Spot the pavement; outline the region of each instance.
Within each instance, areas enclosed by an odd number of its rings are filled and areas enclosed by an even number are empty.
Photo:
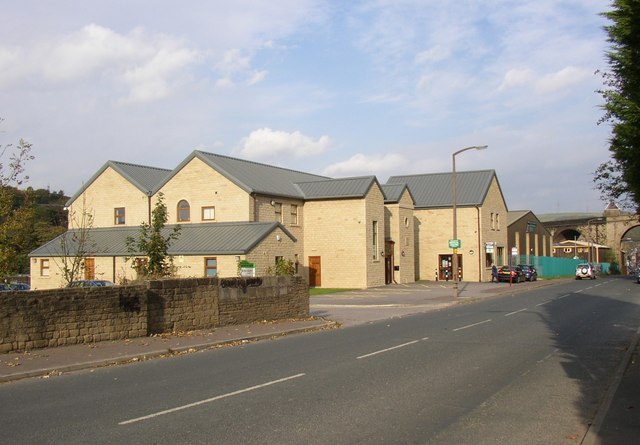
[[[535,288],[557,284],[566,280],[540,280],[510,285],[506,283],[459,283],[458,298],[453,297],[453,282],[423,282],[350,291],[311,297],[309,318],[226,326],[205,330],[173,333],[137,338],[0,354],[0,384],[30,378],[50,378],[64,373],[191,353],[206,349],[227,347],[289,335],[350,326],[441,309],[454,305],[518,293]],[[640,443],[640,358],[639,329],[617,372],[614,382],[582,443],[584,445],[600,445]]]

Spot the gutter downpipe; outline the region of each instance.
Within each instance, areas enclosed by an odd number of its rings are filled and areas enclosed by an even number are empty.
[[[148,224],[151,224],[152,206],[152,191],[148,191],[147,193],[148,199]]]
[[[478,258],[478,278],[479,276],[478,282],[482,282],[482,254],[483,252],[481,248],[481,237],[480,226],[481,228],[480,221],[480,209],[478,205],[475,206],[477,213],[477,226]]]

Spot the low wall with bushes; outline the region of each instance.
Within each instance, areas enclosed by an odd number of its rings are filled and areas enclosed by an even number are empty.
[[[87,288],[56,289],[25,292],[0,292],[0,352],[5,352],[140,337],[154,334],[212,328],[220,326],[258,321],[309,317],[309,292],[305,281],[300,277],[266,277],[260,278],[235,279],[199,278],[149,281],[139,285]]]

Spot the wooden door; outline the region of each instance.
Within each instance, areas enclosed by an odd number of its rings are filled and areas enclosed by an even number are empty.
[[[308,260],[309,268],[309,287],[317,287],[321,286],[321,256],[310,256]]]
[[[84,279],[87,280],[91,280],[95,279],[95,259],[93,258],[85,258],[84,261]]]

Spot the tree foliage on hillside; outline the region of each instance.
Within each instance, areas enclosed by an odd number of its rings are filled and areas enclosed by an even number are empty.
[[[610,141],[611,160],[599,166],[595,173],[594,180],[596,187],[606,201],[614,201],[626,208],[633,207],[640,212],[640,0],[613,0],[610,11],[602,14],[612,22],[605,27],[611,47],[606,54],[610,70],[603,74],[605,88],[600,92],[605,100],[603,107],[605,114],[600,122],[609,122],[612,126],[612,134]]]
[[[34,157],[30,154],[31,144],[21,139],[15,147],[11,144],[1,146],[0,152],[0,276],[6,276],[16,273],[22,267],[16,259],[22,247],[28,242],[29,233],[24,230],[23,223],[33,218],[33,207],[31,198],[28,193],[21,197],[16,188],[29,178],[25,173],[25,164]]]
[[[29,179],[26,173],[26,166],[34,157],[31,153],[32,145],[22,139],[16,144],[0,144],[0,279],[17,274],[28,274],[29,268],[28,253],[63,232],[66,227],[66,216],[64,210],[64,203],[67,199],[61,191],[52,193],[47,190],[35,190],[31,187],[20,189]]]

